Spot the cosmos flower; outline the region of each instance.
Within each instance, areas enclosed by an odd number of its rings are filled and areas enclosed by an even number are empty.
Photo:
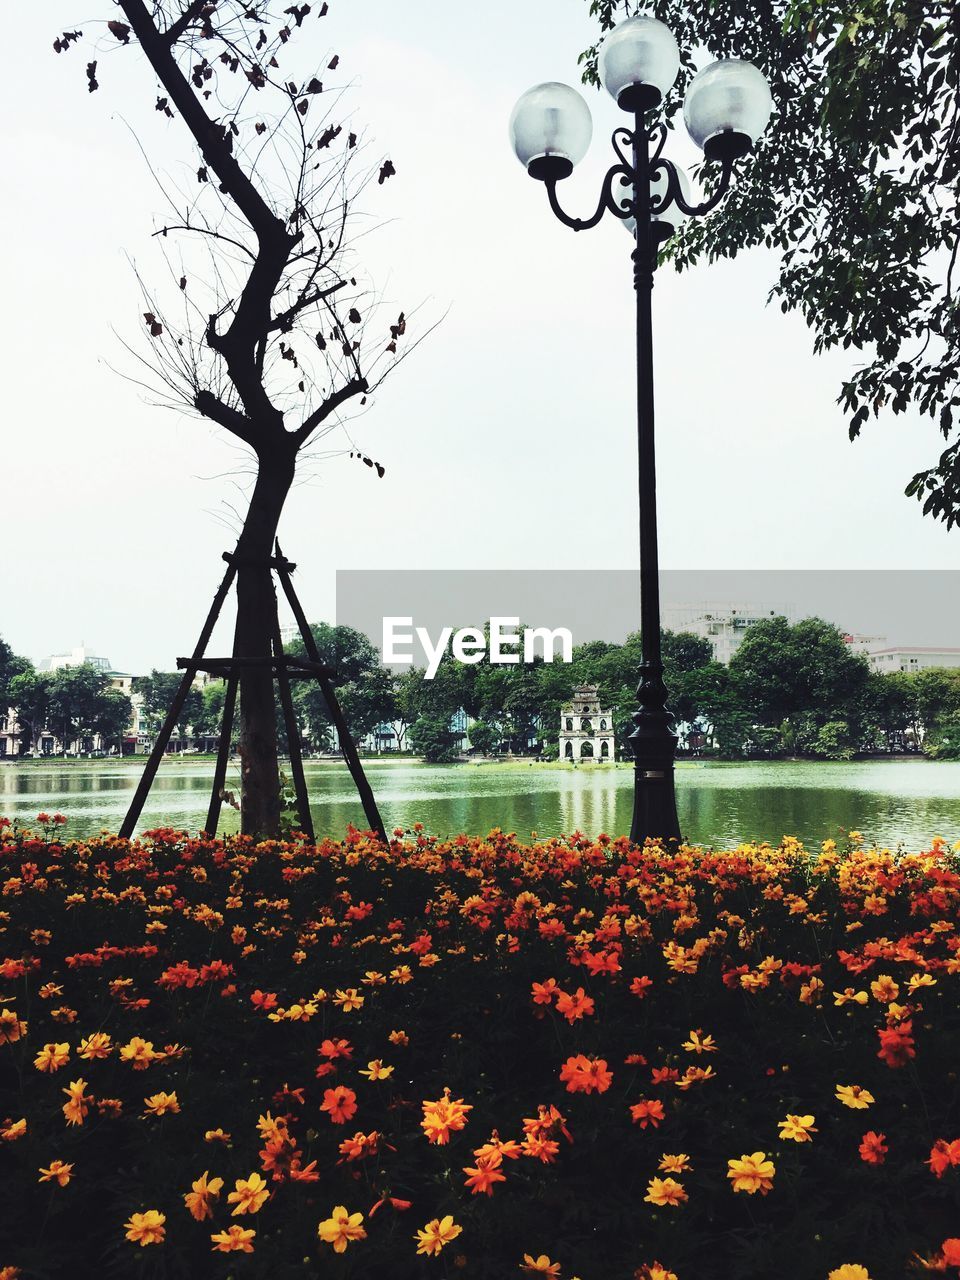
[[[667,1206],[677,1206],[688,1199],[687,1195],[681,1183],[670,1177],[663,1179],[653,1176],[648,1185],[644,1201],[660,1207]]]
[[[339,1205],[333,1209],[332,1216],[318,1224],[318,1235],[321,1240],[333,1246],[335,1252],[344,1253],[349,1243],[366,1238],[367,1233],[362,1224],[364,1215],[359,1212],[349,1213],[345,1206]]]
[[[211,1200],[218,1198],[223,1185],[223,1178],[216,1177],[208,1181],[208,1172],[204,1171],[200,1178],[192,1183],[192,1190],[183,1195],[185,1206],[196,1221],[202,1221],[213,1216]]]
[[[531,1254],[524,1253],[524,1260],[519,1269],[535,1275],[548,1276],[554,1279],[560,1275],[560,1264],[552,1261],[547,1255],[542,1254],[535,1258]]]
[[[131,1214],[130,1219],[124,1224],[126,1229],[126,1239],[134,1243],[138,1243],[143,1247],[149,1245],[163,1243],[165,1236],[165,1214],[153,1209],[149,1209],[141,1213],[137,1212]]]
[[[858,1085],[837,1086],[835,1097],[850,1109],[865,1109],[875,1102],[874,1096],[866,1089]]]
[[[236,1179],[235,1184],[235,1190],[228,1193],[227,1200],[235,1206],[232,1212],[232,1217],[247,1213],[257,1213],[270,1194],[265,1181],[260,1174],[253,1172],[245,1179]]]
[[[254,1250],[252,1242],[256,1234],[255,1229],[246,1229],[237,1224],[233,1224],[226,1229],[217,1233],[212,1233],[210,1238],[213,1243],[213,1251],[225,1253],[234,1252],[252,1253]]]
[[[858,1148],[861,1160],[869,1164],[878,1165],[883,1164],[889,1149],[885,1143],[885,1134],[870,1130],[865,1134]]]
[[[814,1123],[815,1117],[811,1115],[793,1115],[788,1113],[786,1119],[779,1122],[780,1132],[779,1136],[781,1140],[792,1140],[798,1143],[810,1142],[812,1140],[810,1135],[817,1132]]]
[[[320,1110],[327,1112],[333,1124],[344,1124],[356,1114],[357,1108],[355,1091],[345,1086],[339,1086],[324,1090],[323,1101],[320,1106]]]
[[[417,1254],[423,1254],[429,1256],[436,1256],[448,1244],[458,1237],[462,1232],[462,1227],[454,1223],[453,1215],[446,1215],[441,1219],[436,1218],[427,1223],[425,1227],[417,1230],[415,1238],[418,1242]]]
[[[56,1180],[61,1187],[67,1186],[71,1179],[74,1165],[70,1163],[65,1163],[58,1159],[51,1161],[50,1167],[38,1169],[41,1175],[38,1181],[43,1182]]]
[[[767,1159],[764,1152],[758,1151],[749,1155],[745,1154],[738,1160],[729,1160],[727,1177],[731,1179],[733,1191],[754,1194],[758,1191],[765,1195],[772,1189],[775,1170],[773,1162]]]
[[[34,1064],[37,1070],[44,1072],[52,1073],[68,1063],[70,1055],[69,1043],[46,1043],[34,1058]]]

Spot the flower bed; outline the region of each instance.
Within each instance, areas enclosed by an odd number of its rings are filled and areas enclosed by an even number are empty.
[[[441,841],[400,832],[387,850],[365,834],[307,845],[201,840],[162,830],[129,844],[113,837],[62,845],[51,822],[39,835],[0,829],[0,1171],[3,1177],[0,1277],[328,1277],[558,1277],[562,1280],[897,1280],[931,1271],[960,1274],[960,931],[960,863],[941,840],[918,855],[831,845],[810,855],[794,840],[727,851],[639,849],[601,835],[523,843],[503,833]]]

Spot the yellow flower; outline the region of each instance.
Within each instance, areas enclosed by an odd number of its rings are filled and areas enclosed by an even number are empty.
[[[423,1229],[418,1229],[415,1238],[418,1242],[417,1254],[432,1256],[439,1254],[445,1245],[451,1242],[462,1233],[462,1227],[454,1223],[452,1215],[446,1215],[441,1219],[434,1219],[427,1223]]]
[[[693,1168],[687,1155],[682,1153],[680,1154],[672,1155],[664,1153],[662,1156],[658,1166],[661,1171],[673,1174],[681,1174],[685,1172],[692,1172]]]
[[[184,1202],[186,1207],[196,1221],[200,1221],[213,1216],[210,1200],[218,1197],[223,1185],[223,1179],[217,1176],[208,1182],[208,1172],[204,1171],[200,1178],[192,1183],[192,1191],[184,1194]]]
[[[835,1007],[840,1007],[850,1002],[854,1002],[862,1006],[868,1003],[869,997],[867,991],[861,991],[855,992],[852,987],[846,987],[843,992],[834,992],[835,1002]]]
[[[689,1199],[682,1185],[671,1177],[663,1179],[653,1177],[649,1182],[644,1201],[661,1207],[669,1205],[676,1206]]]
[[[173,1093],[160,1092],[144,1099],[146,1110],[145,1114],[152,1114],[159,1117],[168,1113],[175,1114],[180,1112],[180,1107],[175,1090]]]
[[[875,1101],[874,1096],[867,1090],[858,1085],[836,1086],[836,1098],[846,1106],[852,1109],[865,1109]]]
[[[367,1234],[362,1224],[364,1215],[359,1212],[350,1214],[345,1206],[339,1205],[333,1209],[331,1217],[319,1223],[317,1231],[320,1239],[333,1246],[335,1252],[343,1254],[350,1242],[366,1238]]]
[[[257,1233],[254,1229],[245,1229],[237,1224],[233,1224],[227,1229],[218,1233],[212,1233],[210,1238],[213,1242],[213,1250],[226,1253],[240,1251],[247,1253],[253,1253],[252,1241]]]
[[[120,1057],[122,1061],[131,1062],[135,1070],[146,1070],[153,1061],[162,1056],[154,1051],[152,1042],[146,1041],[138,1036],[134,1036],[128,1043],[120,1048]]]
[[[232,1217],[245,1213],[257,1213],[270,1194],[266,1182],[258,1173],[254,1172],[246,1179],[237,1179],[235,1183],[235,1190],[229,1193],[227,1199],[236,1206],[232,1212]]]
[[[87,1082],[81,1078],[70,1083],[69,1087],[61,1091],[67,1095],[68,1101],[62,1107],[63,1113],[69,1125],[81,1125],[88,1114],[90,1098],[85,1093]]]
[[[809,983],[802,984],[799,995],[800,1002],[810,1005],[817,1004],[821,1000],[824,987],[824,983],[818,977],[811,977]]]
[[[0,1044],[7,1043],[14,1043],[27,1033],[28,1027],[27,1021],[19,1019],[14,1010],[10,1009],[1,1009],[0,1014]]]
[[[368,1063],[368,1070],[359,1070],[359,1074],[366,1077],[372,1081],[388,1078],[394,1071],[394,1066],[384,1066],[380,1060],[373,1060]]]
[[[61,1068],[69,1061],[70,1051],[68,1043],[49,1043],[44,1045],[33,1061],[38,1070],[51,1073]]]
[[[96,1032],[82,1039],[78,1051],[78,1056],[86,1060],[103,1059],[109,1055],[113,1047],[110,1035],[103,1032]]]
[[[42,1182],[56,1180],[61,1187],[65,1187],[71,1179],[73,1167],[73,1163],[65,1163],[56,1158],[47,1169],[39,1168],[41,1176],[38,1181]]]
[[[918,973],[911,976],[908,983],[908,990],[912,993],[923,987],[931,987],[938,982],[930,973]]]
[[[685,1050],[699,1054],[706,1052],[715,1052],[718,1048],[714,1041],[712,1035],[703,1036],[702,1030],[692,1030],[689,1034],[689,1039],[684,1042],[682,1046]]]
[[[221,1126],[216,1129],[205,1131],[204,1137],[204,1141],[209,1143],[216,1142],[221,1142],[226,1145],[231,1142],[231,1134],[223,1130]]]
[[[132,1242],[138,1242],[142,1247],[152,1244],[162,1243],[165,1236],[165,1214],[150,1209],[140,1213],[132,1213],[128,1222],[124,1224],[126,1228],[126,1238]]]
[[[843,1264],[842,1266],[831,1271],[828,1276],[828,1280],[871,1280],[865,1267],[858,1264]]]
[[[772,1161],[767,1160],[765,1152],[758,1151],[750,1155],[744,1155],[738,1160],[728,1160],[728,1176],[732,1181],[733,1192],[743,1191],[749,1194],[754,1194],[758,1191],[766,1195],[772,1188],[772,1180],[775,1174],[775,1167]]]
[[[792,1140],[799,1143],[808,1142],[812,1140],[810,1135],[818,1131],[814,1126],[815,1117],[811,1115],[793,1115],[789,1113],[784,1121],[779,1122],[780,1132],[779,1136],[781,1140]]]
[[[363,1006],[365,1000],[365,996],[359,993],[356,988],[349,988],[346,990],[337,989],[334,999],[334,1003],[340,1006],[344,1013],[348,1013]]]
[[[547,1255],[543,1254],[535,1258],[531,1254],[524,1253],[524,1262],[520,1265],[520,1269],[535,1274],[544,1275],[555,1278],[560,1275],[560,1264],[553,1262]]]

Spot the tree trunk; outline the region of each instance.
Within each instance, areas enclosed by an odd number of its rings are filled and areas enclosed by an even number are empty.
[[[287,455],[260,459],[258,476],[236,552],[238,559],[237,592],[238,606],[233,656],[266,658],[272,655],[273,624],[277,605],[272,575],[268,562],[274,553],[274,542],[282,509],[294,476],[295,454],[291,449]],[[272,838],[279,834],[280,812],[280,788],[277,755],[277,732],[273,680],[269,667],[243,670],[240,676],[240,730],[238,751],[241,762],[241,832],[255,837]]]

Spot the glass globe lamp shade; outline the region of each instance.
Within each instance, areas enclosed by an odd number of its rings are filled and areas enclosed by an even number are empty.
[[[531,176],[542,181],[559,180],[568,176],[586,153],[592,136],[592,118],[586,102],[576,90],[560,82],[548,82],[533,87],[523,94],[514,107],[509,126],[512,144],[518,158]]]
[[[661,212],[651,215],[651,223],[655,239],[664,241],[672,237],[690,216],[674,204]],[[667,187],[667,178],[663,170],[658,170],[650,185],[651,201],[662,199]],[[685,171],[679,166],[675,166],[683,199],[689,205],[693,204],[692,190]],[[615,200],[619,203],[621,198],[624,205],[632,198],[633,190],[628,184],[614,189]],[[624,219],[624,225],[630,234],[635,237],[637,224],[634,216]]]
[[[606,37],[599,57],[599,72],[602,83],[621,108],[628,111],[639,112],[655,108],[676,81],[680,63],[678,44],[670,28],[655,18],[636,16],[621,23]]]
[[[748,153],[766,128],[773,106],[769,86],[762,72],[751,63],[738,59],[726,59],[714,62],[699,72],[691,82],[684,99],[684,120],[691,138],[709,159],[732,160]]]

